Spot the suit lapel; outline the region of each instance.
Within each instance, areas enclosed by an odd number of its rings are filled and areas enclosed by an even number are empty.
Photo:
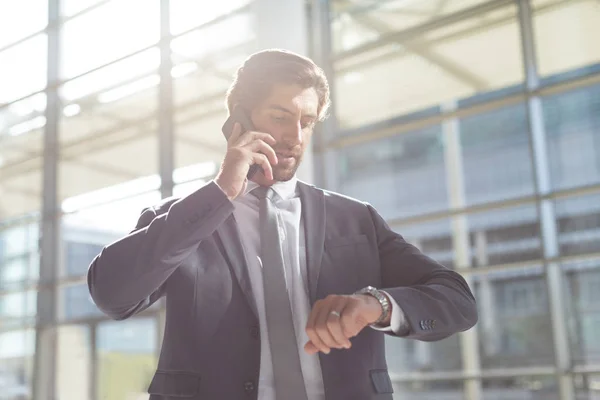
[[[325,227],[325,201],[323,191],[312,186],[299,181],[298,185],[302,206],[302,217],[304,225],[304,229],[306,248],[306,255],[311,305],[315,303],[316,299],[318,282],[324,245]]]
[[[221,248],[236,276],[241,289],[254,313],[258,317],[257,308],[251,285],[247,266],[248,264],[243,248],[236,222],[233,214],[216,230],[221,242]]]

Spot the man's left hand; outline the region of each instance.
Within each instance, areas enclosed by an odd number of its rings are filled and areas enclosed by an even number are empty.
[[[366,327],[378,320],[383,311],[381,305],[374,297],[367,295],[330,295],[324,299],[317,301],[312,310],[306,326],[306,331],[310,340],[304,347],[307,353],[314,354],[320,351],[328,355],[331,348],[342,349],[348,349],[352,346],[349,339],[357,335]],[[384,325],[389,325],[389,321],[384,321]]]

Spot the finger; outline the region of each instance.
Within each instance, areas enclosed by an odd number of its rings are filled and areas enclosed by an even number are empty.
[[[304,347],[305,352],[312,355],[313,354],[315,354],[319,352],[319,349],[310,341],[306,343]]]
[[[242,128],[240,123],[236,122],[233,127],[231,135],[229,136],[228,143],[230,144],[234,144],[238,141],[240,136],[243,132]]]
[[[271,146],[261,139],[258,139],[246,145],[246,148],[250,149],[252,152],[261,153],[267,156],[271,164],[275,165],[278,163],[278,159],[274,150]]]
[[[344,308],[345,304],[342,302],[335,302],[332,308],[332,311],[337,311],[340,315],[329,312],[326,324],[330,334],[339,347],[350,348],[350,342],[344,331],[342,323],[342,319],[344,314]]]
[[[276,141],[273,136],[267,133],[263,132],[249,131],[239,136],[239,140],[235,144],[239,146],[243,146],[256,140],[262,140],[272,146],[276,144]]]
[[[252,159],[255,164],[259,164],[262,168],[264,173],[268,180],[274,180],[272,168],[268,158],[263,154],[259,153],[252,153]]]
[[[317,333],[316,328],[316,324],[318,316],[320,311],[323,307],[324,303],[321,299],[314,304],[306,326],[306,332],[308,336],[314,347],[320,351],[324,353],[328,354],[330,350],[323,342]]]
[[[330,314],[332,310],[330,305],[327,307],[323,307],[319,312],[316,322],[316,332],[320,339],[327,347],[332,348],[339,348],[343,347],[336,342],[331,334],[328,326],[328,322],[330,317],[337,319],[337,317]],[[336,322],[339,323],[339,321]]]

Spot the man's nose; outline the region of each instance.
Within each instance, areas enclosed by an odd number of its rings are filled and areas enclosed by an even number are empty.
[[[303,134],[301,124],[300,122],[297,122],[294,127],[289,130],[288,134],[288,138],[289,142],[295,144],[295,145],[302,144],[303,138]]]

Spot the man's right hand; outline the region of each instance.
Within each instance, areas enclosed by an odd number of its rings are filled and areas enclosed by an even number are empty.
[[[278,161],[275,152],[272,147],[276,142],[270,134],[252,131],[248,132],[243,132],[240,124],[236,123],[227,144],[227,151],[221,166],[220,170],[215,179],[218,186],[223,190],[231,201],[241,194],[245,190],[247,183],[247,176],[250,166],[257,163],[261,166],[265,176],[269,180],[273,180],[273,173],[271,164],[275,165]]]

